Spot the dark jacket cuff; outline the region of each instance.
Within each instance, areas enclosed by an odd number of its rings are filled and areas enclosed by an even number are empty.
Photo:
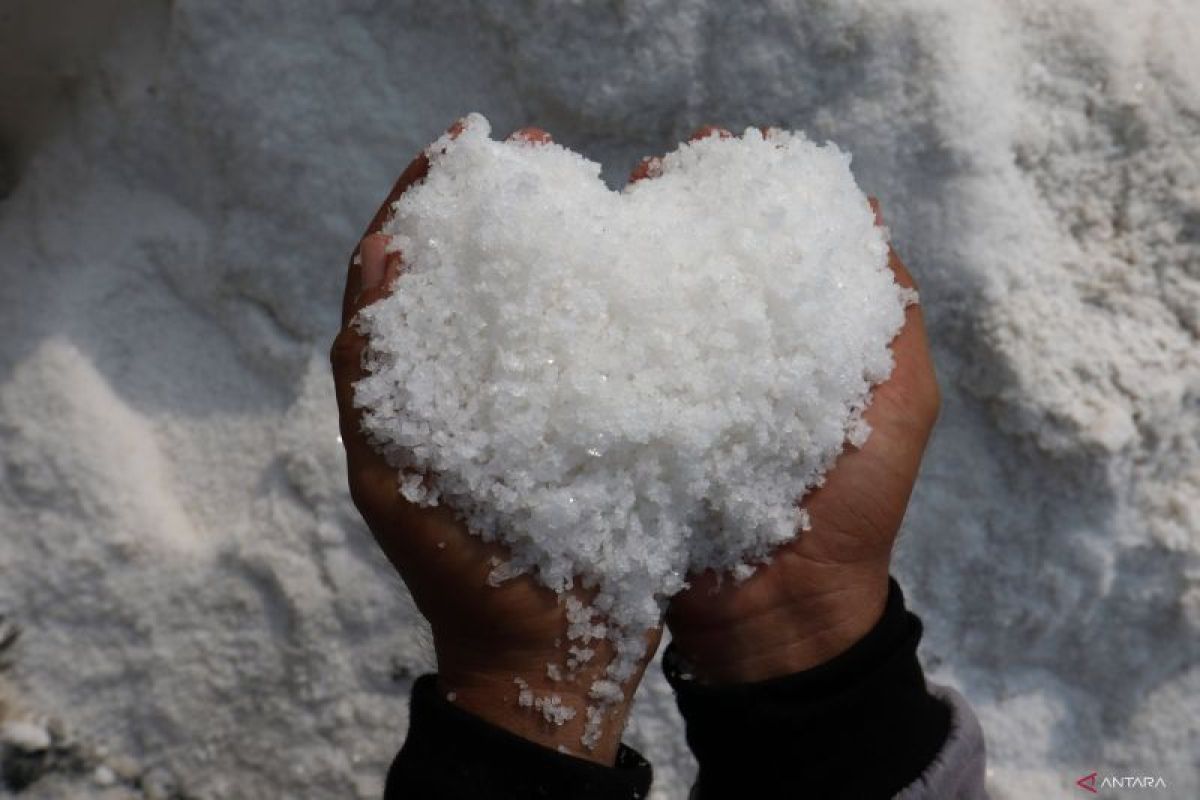
[[[687,740],[700,766],[695,798],[756,797],[888,798],[916,780],[934,761],[950,730],[950,708],[930,694],[915,653],[923,630],[919,619],[905,609],[902,591],[892,579],[884,614],[875,627],[849,650],[821,666],[788,676],[752,684],[705,686],[687,678],[687,668],[674,645],[668,647],[662,663],[687,727]]]
[[[650,764],[637,752],[621,744],[615,766],[608,767],[549,749],[491,724],[455,706],[438,693],[435,675],[424,675],[414,683],[411,697],[409,731],[406,741],[389,770],[384,799],[417,798],[428,800],[556,799],[621,800],[646,797],[652,777]]]

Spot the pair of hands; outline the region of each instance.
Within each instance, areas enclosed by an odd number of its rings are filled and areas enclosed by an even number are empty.
[[[352,324],[356,313],[387,294],[402,268],[402,255],[386,253],[387,239],[380,231],[395,200],[427,174],[429,162],[423,153],[408,165],[375,215],[350,263],[343,302],[342,325],[331,353],[352,500],[432,627],[440,689],[467,711],[537,743],[612,765],[634,690],[662,632],[653,632],[639,673],[624,688],[627,701],[609,710],[599,744],[592,750],[580,749],[588,690],[613,655],[607,642],[572,681],[551,681],[546,665],[565,667],[568,647],[566,605],[527,574],[494,587],[487,583],[493,557],[504,558],[504,548],[472,536],[449,508],[418,508],[399,495],[396,472],[366,441],[353,400],[353,385],[363,376],[362,357],[366,342]],[[829,661],[867,633],[881,616],[885,603],[891,553],[939,406],[939,395],[920,308],[913,304],[892,347],[896,362],[891,378],[877,387],[865,416],[874,431],[863,448],[844,451],[823,486],[803,498],[813,527],[776,551],[771,562],[740,585],[709,572],[689,577],[690,587],[671,599],[665,619],[678,649],[702,682],[745,683],[793,673]],[[539,713],[519,705],[517,677],[539,695],[554,693],[581,712],[562,726],[547,724]],[[893,250],[888,259],[900,285],[914,287],[913,280]],[[512,135],[535,144],[551,141],[544,131],[528,127]],[[653,179],[655,161],[647,158],[633,173],[630,180]],[[707,126],[691,138],[731,134]]]

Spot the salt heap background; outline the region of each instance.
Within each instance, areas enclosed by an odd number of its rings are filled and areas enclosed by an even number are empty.
[[[24,626],[0,702],[9,719],[59,718],[90,771],[47,774],[22,797],[130,797],[139,772],[150,796],[174,782],[195,797],[374,797],[404,726],[407,682],[424,665],[420,631],[346,499],[324,351],[334,329],[346,253],[402,163],[468,108],[483,110],[500,131],[534,122],[602,164],[615,185],[641,154],[660,151],[701,123],[800,127],[849,148],[860,184],[879,196],[899,248],[920,280],[947,403],[900,544],[898,572],[929,629],[923,653],[935,676],[964,688],[984,717],[996,797],[1022,798],[1066,791],[1081,773],[1163,774],[1174,797],[1200,794],[1200,508],[1199,336],[1200,332],[1200,8],[1184,0],[1153,3],[950,0],[776,4],[728,16],[728,3],[586,5],[514,2],[217,4],[166,0],[20,1],[6,5],[0,43],[0,611]],[[655,760],[658,797],[682,798],[692,772],[669,696],[652,668],[629,739]]]

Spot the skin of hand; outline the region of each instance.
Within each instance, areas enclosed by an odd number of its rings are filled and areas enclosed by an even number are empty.
[[[875,388],[865,418],[873,430],[862,449],[847,448],[828,474],[825,483],[802,499],[812,526],[773,554],[772,560],[740,584],[710,572],[689,577],[690,587],[670,600],[666,619],[676,647],[700,681],[711,684],[749,683],[791,674],[830,661],[864,636],[880,618],[886,602],[891,555],[928,440],[939,413],[940,397],[920,306],[909,305],[904,326],[891,345],[896,363],[891,377]],[[888,261],[899,285],[915,289],[914,280],[891,248]],[[658,172],[652,158],[635,168],[631,180],[651,178]],[[730,135],[727,131],[705,126],[691,138]],[[871,200],[877,224],[883,224],[878,202]]]
[[[461,708],[529,740],[604,764],[614,763],[622,729],[631,706],[633,692],[659,641],[661,630],[650,634],[646,655],[636,676],[624,686],[627,702],[609,708],[599,743],[589,751],[581,746],[588,689],[601,676],[614,651],[608,641],[588,643],[597,653],[568,678],[551,680],[547,664],[554,664],[567,676],[568,641],[565,600],[525,575],[492,587],[486,580],[497,559],[506,559],[506,549],[470,534],[450,508],[416,506],[399,495],[397,470],[373,449],[360,428],[360,412],[353,403],[354,385],[364,374],[362,362],[366,341],[353,324],[357,312],[391,292],[403,268],[402,254],[386,253],[388,237],[380,232],[397,198],[425,177],[430,163],[423,152],[405,170],[374,217],[350,262],[343,301],[342,327],[333,344],[331,356],[351,497],[381,547],[405,582],[417,606],[430,623],[438,665],[438,688]],[[546,721],[538,710],[519,706],[517,677],[526,682],[537,697],[556,694],[577,713],[561,727]],[[544,131],[528,127],[512,135],[532,147],[551,140]],[[461,122],[449,129],[452,135],[461,130]]]

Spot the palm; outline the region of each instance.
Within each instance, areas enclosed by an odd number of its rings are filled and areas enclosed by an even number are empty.
[[[363,292],[360,264],[351,263],[343,305],[343,330],[335,342],[332,356],[339,401],[342,438],[347,450],[349,478],[352,497],[382,549],[401,575],[423,614],[429,619],[440,645],[453,638],[487,642],[501,636],[508,641],[544,645],[565,630],[565,617],[554,594],[527,577],[511,580],[498,587],[488,585],[487,577],[495,563],[507,555],[499,545],[486,543],[469,533],[451,511],[443,507],[421,508],[406,501],[397,490],[396,471],[366,442],[353,401],[353,385],[362,375],[361,358],[365,342],[350,323],[356,312],[389,292],[390,280]],[[372,221],[358,255],[361,260],[368,248],[382,248],[384,243],[377,235],[394,201],[428,172],[428,160],[422,154],[405,170]],[[388,266],[393,280],[399,267],[398,260]]]
[[[581,714],[561,728],[547,728],[535,718],[515,716],[514,677],[555,694],[584,693],[603,674],[614,649],[607,640],[588,644],[596,655],[572,675],[572,685],[547,682],[550,663],[564,670],[569,662],[566,605],[557,594],[524,575],[493,586],[488,576],[508,555],[504,547],[473,536],[451,510],[442,506],[426,508],[409,503],[399,492],[396,470],[367,442],[354,401],[354,384],[363,377],[362,357],[366,342],[352,323],[357,312],[386,295],[401,268],[400,257],[385,255],[386,237],[379,233],[395,201],[429,171],[428,159],[422,154],[405,170],[374,217],[350,265],[343,301],[342,325],[331,354],[352,499],[384,552],[402,577],[420,611],[430,621],[438,662],[440,684],[455,695],[460,706],[526,737],[554,747],[578,744],[585,717]],[[611,761],[614,754],[628,704],[613,709],[608,716],[615,721],[589,756]],[[532,142],[548,142],[549,136],[535,128],[514,134]],[[643,667],[658,644],[659,631],[649,633]],[[377,270],[376,280],[364,280],[367,270]],[[641,671],[630,682],[636,687]]]
[[[741,637],[748,621],[778,619],[784,627],[796,617],[796,607],[828,605],[831,597],[852,595],[860,589],[864,597],[848,597],[859,605],[874,603],[882,608],[891,549],[902,521],[927,440],[938,413],[939,393],[919,305],[907,309],[905,325],[892,344],[896,364],[890,379],[876,388],[865,416],[874,431],[862,449],[844,451],[822,486],[802,499],[813,526],[773,554],[772,561],[741,585],[711,572],[689,576],[690,587],[671,600],[666,618],[677,641],[700,640],[700,645],[719,649],[724,640]],[[900,286],[915,288],[913,279],[893,249],[889,251],[889,264]],[[651,179],[659,173],[660,160],[648,157],[631,173],[630,182]],[[689,138],[694,141],[710,136],[731,137],[729,130],[705,125]],[[878,224],[882,224],[878,204],[871,200]]]
[[[864,447],[842,453],[823,485],[803,499],[812,527],[775,552],[771,561],[740,585],[709,572],[692,577],[691,586],[671,600],[667,623],[684,652],[714,650],[760,625],[783,642],[796,635],[822,640],[808,659],[814,664],[834,654],[867,630],[882,609],[891,550],[905,512],[924,448],[938,411],[938,391],[919,306],[911,306],[904,327],[892,345],[896,363],[891,379],[877,387],[865,416],[873,430]],[[900,284],[912,287],[912,278],[893,251],[889,260]],[[822,626],[829,628],[841,623],[840,614],[851,624],[840,637],[824,640]],[[862,616],[852,621],[851,611]]]

